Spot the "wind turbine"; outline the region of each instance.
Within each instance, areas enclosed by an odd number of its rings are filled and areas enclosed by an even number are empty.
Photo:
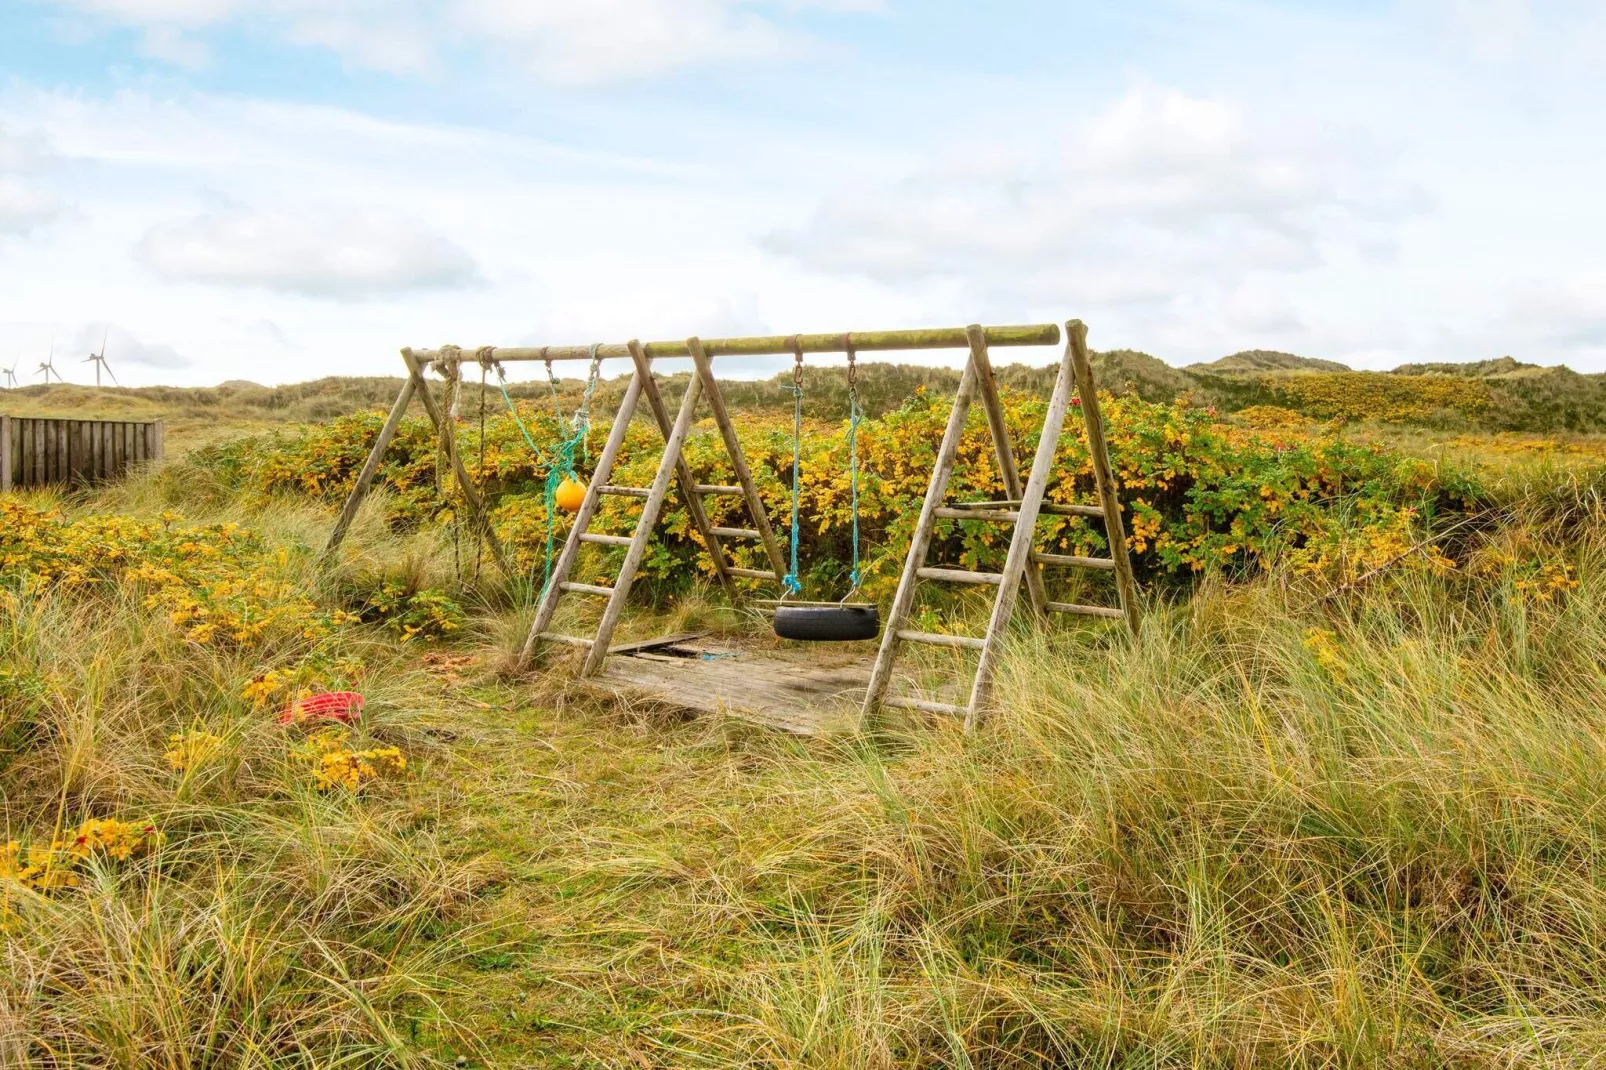
[[[14,360],[13,364],[10,368],[0,369],[6,377],[6,388],[11,389],[15,387],[17,383],[16,373],[17,361]]]
[[[109,325],[103,332],[103,340],[101,349],[98,354],[93,353],[88,356],[84,362],[93,362],[95,366],[96,387],[101,387],[101,373],[103,369],[112,380],[115,385],[120,385],[115,376],[111,371],[105,357],[107,338],[109,334]]]
[[[58,383],[64,383],[64,380],[54,365],[53,360],[53,342],[47,362],[42,362],[36,370],[44,374],[46,384],[49,384],[51,375],[55,375]]]

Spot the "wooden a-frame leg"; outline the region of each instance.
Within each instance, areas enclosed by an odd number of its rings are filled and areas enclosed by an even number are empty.
[[[1022,488],[1019,471],[988,352],[984,327],[972,325],[966,329],[973,361],[977,364],[979,393],[994,441],[996,455],[1007,498],[1013,501],[1022,500]],[[1028,566],[1025,572],[1030,604],[1039,621],[1047,619],[1047,599],[1041,571],[1034,566]]]
[[[732,576],[721,545],[707,518],[701,497],[696,490],[696,479],[678,448],[674,456],[674,471],[693,527],[703,539],[714,567],[716,578],[733,604],[740,604],[741,596]],[[673,429],[667,409],[651,373],[650,361],[639,341],[632,341],[629,345],[638,376],[643,379],[643,390],[662,434],[667,442]],[[693,374],[690,381],[697,382],[699,377]]]
[[[787,568],[744,454],[736,431],[714,374],[712,364],[699,338],[693,337],[686,343],[703,384],[703,391],[723,440],[754,524],[778,583],[784,580]]]
[[[989,698],[997,661],[1008,636],[1008,630],[1023,575],[1032,567],[1037,522],[1056,459],[1060,439],[1073,388],[1073,345],[1067,345],[1060,367],[1029,478],[1022,494],[1017,519],[967,707],[965,731],[974,731]]]
[[[1085,422],[1090,456],[1105,523],[1111,558],[1114,563],[1119,598],[1128,628],[1134,637],[1138,635],[1140,626],[1140,609],[1135,578],[1128,549],[1115,477],[1109,458],[1101,410],[1086,342],[1087,328],[1080,320],[1071,320],[1066,326],[1083,417]]]
[[[638,569],[645,554],[677,467],[684,464],[682,450],[692,423],[701,388],[701,380],[693,375],[689,381],[679,414],[666,436],[665,450],[624,562],[614,586],[593,643],[581,672],[581,676],[592,676],[601,670],[607,656],[612,634],[623,612]],[[640,344],[632,342],[632,353],[641,353]],[[638,371],[645,391],[648,376]],[[646,369],[644,360],[637,367]]]
[[[918,573],[926,558],[938,508],[942,506],[955,463],[966,420],[977,388],[978,375],[975,360],[967,360],[924,501],[912,536],[903,571],[887,620],[862,709],[861,722],[867,726],[874,725],[890,681],[899,640],[898,631],[903,628],[912,609],[919,581]]]
[[[326,555],[331,554],[340,546],[364,499],[416,391],[416,381],[409,375],[392,407],[345,503],[324,550]]]
[[[449,456],[460,491],[475,528],[490,546],[499,568],[509,579],[516,576],[502,545],[491,526],[481,497],[463,465],[452,438],[448,435]],[[438,435],[447,434],[446,417],[431,394],[423,377],[421,365],[411,351],[403,350],[403,355],[415,388]]]
[[[582,539],[600,506],[602,487],[607,485],[626,437],[642,392],[642,378],[638,371],[632,378],[617,411],[609,437],[598,459],[585,496],[559,558],[555,563],[533,622],[517,662],[518,671],[525,671],[531,662],[539,639],[549,628],[562,592],[561,586],[571,575],[582,544]]]

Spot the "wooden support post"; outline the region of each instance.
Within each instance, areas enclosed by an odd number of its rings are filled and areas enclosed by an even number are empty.
[[[1054,468],[1061,433],[1070,403],[1073,385],[1073,346],[1068,345],[1062,360],[1029,478],[1022,493],[1019,512],[980,660],[976,671],[965,720],[965,731],[974,731],[991,692],[992,679],[1008,630],[1023,574],[1032,569],[1037,519]]]
[[[693,337],[687,343],[711,411],[723,439],[741,490],[778,582],[783,581],[788,566],[776,540],[731,419],[716,380],[710,360],[700,339]]]
[[[13,441],[13,419],[9,416],[0,416],[0,493],[10,492],[13,487],[13,468],[15,455]]]
[[[325,554],[331,554],[341,545],[346,533],[367,493],[399,426],[413,398],[416,388],[416,379],[409,375],[389,413],[345,503],[325,548]]]
[[[942,504],[953,469],[968,413],[977,388],[978,375],[975,360],[967,360],[924,502],[913,533],[902,576],[889,613],[867,691],[862,713],[863,723],[873,725],[890,682],[899,636],[912,609],[919,581],[918,572],[925,560],[935,521],[935,512]]]
[[[718,581],[733,604],[740,604],[741,595],[730,573],[723,549],[708,520],[701,495],[695,490],[698,484],[678,447],[672,459],[681,494],[694,528],[702,537],[710,555]],[[643,380],[643,390],[666,443],[671,434],[672,426],[668,412],[651,372],[650,361],[639,342],[631,341],[630,348],[637,373]],[[698,382],[698,377],[694,375],[691,381]]]
[[[601,670],[608,654],[611,637],[628,600],[628,596],[668,492],[669,483],[683,463],[682,450],[691,426],[701,389],[700,377],[691,376],[678,417],[667,433],[665,451],[638,523],[632,545],[629,549],[581,673],[590,677]],[[643,391],[647,388],[651,372],[643,354],[637,361],[638,375],[643,381]],[[685,480],[688,496],[693,496],[694,482]],[[639,346],[633,346],[633,352],[640,354]]]
[[[536,616],[518,659],[517,667],[520,672],[528,668],[540,636],[549,630],[561,593],[560,584],[568,579],[578,558],[582,536],[588,529],[600,505],[603,487],[607,484],[625,440],[642,392],[642,376],[638,371],[632,378],[617,411],[609,436],[596,464],[586,495],[576,516],[568,538],[547,582]]]
[[[1136,637],[1140,627],[1140,610],[1136,585],[1126,539],[1115,477],[1109,459],[1101,410],[1086,342],[1087,328],[1079,319],[1067,322],[1068,349],[1072,356],[1075,376],[1087,433],[1089,452],[1106,527],[1121,605],[1130,632]]]
[[[978,324],[966,328],[972,357],[977,366],[979,392],[994,441],[997,460],[1008,500],[1019,501],[1022,496],[1020,476],[987,347],[985,329]],[[1031,607],[1040,620],[1046,618],[1047,599],[1042,576],[1036,568],[1028,568],[1025,575]]]
[[[152,425],[152,447],[151,460],[155,463],[159,464],[165,460],[165,419],[157,418]]]
[[[423,403],[427,413],[437,433],[447,439],[449,456],[464,504],[468,507],[474,526],[491,547],[494,559],[505,576],[511,578],[516,575],[499,540],[492,529],[479,493],[463,465],[455,447],[455,438],[446,422],[450,417],[443,413],[430,392],[422,374],[422,366],[410,349],[402,353],[417,395]]]

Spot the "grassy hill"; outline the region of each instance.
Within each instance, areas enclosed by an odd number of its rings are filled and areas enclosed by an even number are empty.
[[[1337,362],[1256,349],[1180,368],[1137,350],[1095,352],[1094,369],[1104,389],[1157,402],[1185,396],[1228,415],[1251,407],[1278,406],[1314,419],[1388,423],[1460,430],[1571,433],[1606,432],[1606,375],[1521,363],[1510,357],[1464,364],[1410,363],[1388,372],[1357,371]],[[170,439],[182,446],[208,441],[220,434],[316,421],[363,409],[388,408],[402,384],[398,377],[332,377],[272,388],[237,379],[212,388],[99,388],[72,384],[32,385],[0,393],[0,410],[16,415],[47,415],[110,419],[168,419]],[[919,389],[949,394],[958,386],[958,370],[870,360],[860,367],[860,397],[867,412],[877,416],[898,407]],[[722,387],[733,410],[766,413],[791,409],[790,372],[765,380],[723,380]],[[846,373],[842,367],[809,367],[806,382],[806,412],[814,418],[843,419],[847,411]],[[1007,364],[997,366],[998,380],[1007,388],[1044,397],[1052,390],[1055,368]],[[624,392],[625,378],[604,380],[595,403],[599,410],[612,409]],[[547,383],[523,382],[510,385],[510,394],[521,399],[549,397]],[[578,378],[565,378],[559,393],[566,412],[578,404],[583,385]],[[476,414],[481,400],[477,381],[464,384],[462,412]],[[665,395],[678,398],[688,377],[683,373],[664,377]],[[485,398],[488,412],[502,409],[501,393],[491,388]]]

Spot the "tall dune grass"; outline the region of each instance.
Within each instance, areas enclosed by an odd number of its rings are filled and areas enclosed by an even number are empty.
[[[989,723],[970,740],[949,723],[892,718],[876,732],[801,741],[718,720],[640,716],[559,692],[560,671],[528,680],[497,675],[521,632],[515,594],[494,588],[476,605],[472,634],[435,648],[365,627],[344,634],[342,653],[367,665],[365,738],[406,751],[412,777],[353,794],[316,792],[269,716],[240,697],[262,660],[196,646],[133,597],[10,596],[0,609],[0,667],[24,667],[47,683],[43,698],[0,725],[0,814],[9,837],[49,835],[91,815],[150,816],[168,837],[154,854],[90,866],[80,889],[22,897],[0,945],[0,1065],[168,1067],[489,1065],[509,1066],[1010,1067],[1590,1067],[1606,1063],[1606,543],[1597,481],[1571,475],[1506,487],[1503,523],[1463,536],[1452,573],[1391,569],[1335,597],[1277,571],[1237,586],[1207,580],[1191,598],[1153,607],[1137,647],[1098,627],[1015,635]],[[452,580],[451,547],[434,534],[391,534],[373,510],[360,520],[346,557],[332,565],[289,553],[286,574],[327,601],[364,570],[409,571],[420,584]],[[149,482],[71,507],[229,515],[228,500]],[[274,501],[252,519],[276,545],[315,547],[326,512]],[[197,724],[226,741],[225,758],[181,774],[162,761],[168,735]],[[666,624],[733,622],[693,597]],[[477,660],[450,673],[423,664],[425,652]]]

